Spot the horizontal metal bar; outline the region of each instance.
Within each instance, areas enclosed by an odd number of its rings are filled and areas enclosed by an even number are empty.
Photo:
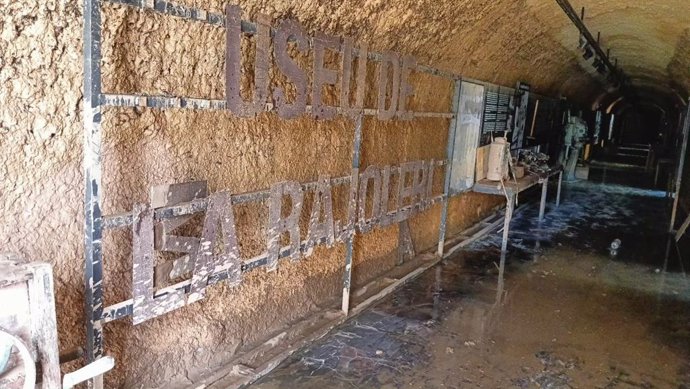
[[[148,9],[156,12],[189,20],[203,22],[216,26],[223,27],[225,18],[223,14],[209,12],[203,9],[176,4],[163,0],[105,0],[107,2],[135,7],[143,9]],[[256,31],[254,26],[248,24],[247,29]]]
[[[451,80],[460,80],[462,77],[459,75],[428,66],[424,65],[417,65],[415,70],[424,73],[444,78]]]
[[[168,207],[156,208],[154,217],[158,221],[168,219],[174,217],[189,215],[206,211],[208,199],[204,198]],[[102,217],[104,229],[114,229],[123,228],[129,226],[133,223],[133,217],[132,213],[120,213],[122,214],[108,215]],[[270,189],[265,190],[240,194],[232,195],[231,199],[233,205],[241,204],[256,201],[262,201],[268,199],[270,195]],[[331,179],[331,185],[337,186],[347,184],[351,181],[351,176],[344,176]],[[303,191],[314,190],[317,185],[317,181],[302,184]]]
[[[155,210],[155,219],[158,221],[180,216],[190,215],[196,213],[205,212],[207,205],[207,199],[200,199],[168,207],[159,208]],[[107,230],[127,227],[132,225],[133,221],[133,216],[131,212],[111,215],[106,215],[102,217],[103,228]],[[266,200],[270,195],[270,189],[265,190],[233,195],[232,202],[235,205],[249,202]],[[336,186],[348,184],[351,182],[351,176],[343,176],[331,179],[331,185]],[[306,191],[316,189],[317,181],[302,184],[302,189]],[[439,167],[447,164],[447,160],[435,160],[435,165]]]
[[[142,107],[158,109],[187,109],[210,110],[226,110],[226,102],[223,100],[170,96],[157,96],[126,94],[101,94],[101,102],[103,106],[118,107]],[[415,112],[412,116],[420,118],[439,118],[452,119],[455,114],[442,112]],[[378,114],[378,109],[365,108],[363,111],[364,115],[373,116]],[[267,103],[265,107],[265,111],[273,111],[274,107],[272,103]],[[312,106],[307,105],[304,113],[311,113]],[[338,113],[343,113],[340,108],[336,106]]]
[[[415,118],[436,118],[453,119],[455,116],[455,114],[451,113],[428,112],[427,112],[416,112],[413,114]]]
[[[123,318],[132,315],[133,309],[133,300],[131,299],[106,307],[103,312],[103,315],[100,321],[103,324]],[[245,273],[262,266],[266,265],[268,254],[264,253],[245,262],[242,266],[242,272]],[[162,296],[175,290],[183,290],[186,294],[190,290],[191,280],[186,280],[161,289],[155,293],[156,297]],[[389,216],[394,216],[399,213],[411,210],[421,210],[423,206],[435,204],[445,199],[445,195],[440,195],[427,202],[403,207],[394,214],[389,214]],[[223,281],[228,277],[227,269],[218,269],[214,274],[209,277],[208,286],[213,285]],[[290,246],[286,246],[280,249],[279,258],[284,258],[289,257],[292,253]],[[299,250],[303,250],[308,242],[302,241]],[[325,238],[318,241],[318,245],[325,244]]]
[[[153,11],[159,13],[180,18],[191,21],[206,23],[213,26],[220,27],[225,27],[225,17],[223,14],[210,12],[200,8],[191,7],[177,4],[173,2],[164,0],[104,0],[111,3],[130,6]],[[424,65],[417,65],[415,68],[416,71],[451,80],[457,80],[461,78],[459,75]],[[251,22],[242,20],[241,23],[241,31],[247,34],[252,34],[256,33],[257,29],[255,24]],[[378,53],[369,52],[367,58],[376,61],[381,61],[382,55]],[[271,36],[276,31],[271,28]],[[312,46],[311,37],[308,43]]]
[[[649,152],[651,149],[652,148],[648,146],[642,147],[624,147],[620,146],[622,147],[618,147],[618,150],[637,151]]]
[[[222,110],[226,109],[226,100],[193,98],[187,97],[135,95],[131,94],[101,94],[101,103],[103,106],[122,107],[142,107],[164,109],[178,108],[183,109],[199,109]]]
[[[641,158],[644,159],[648,158],[648,156],[646,155],[631,154],[625,153],[617,153],[616,156],[621,157]]]

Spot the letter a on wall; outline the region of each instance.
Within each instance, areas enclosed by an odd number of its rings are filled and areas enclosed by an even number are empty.
[[[228,272],[228,281],[231,286],[237,286],[241,280],[241,260],[236,235],[234,215],[231,200],[231,194],[227,192],[220,192],[210,196],[201,239],[194,260],[194,270],[190,293],[188,297],[188,303],[192,303],[201,299],[205,296],[205,292],[208,281],[210,275],[215,273],[222,269]],[[220,253],[214,253],[219,236],[218,231],[219,225],[221,229]]]

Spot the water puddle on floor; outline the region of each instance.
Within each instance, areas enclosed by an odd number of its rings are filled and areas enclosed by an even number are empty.
[[[514,219],[503,291],[497,292],[500,233],[491,234],[454,258],[444,262],[337,329],[312,346],[294,355],[251,388],[555,388],[690,388],[690,282],[685,275],[683,263],[675,255],[665,261],[666,200],[656,192],[600,184],[580,183],[567,186],[564,205],[549,211],[546,221],[540,225],[536,221],[536,207],[531,206]],[[616,238],[621,239],[621,248],[612,255],[609,244]]]

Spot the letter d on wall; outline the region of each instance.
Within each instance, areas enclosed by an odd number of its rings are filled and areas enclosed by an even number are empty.
[[[395,117],[397,108],[399,92],[400,74],[400,60],[398,54],[391,52],[386,52],[382,54],[379,72],[378,114],[378,120],[389,120]],[[389,73],[392,68],[391,88],[390,99],[388,99],[389,81]],[[386,108],[386,100],[390,100],[390,105]]]

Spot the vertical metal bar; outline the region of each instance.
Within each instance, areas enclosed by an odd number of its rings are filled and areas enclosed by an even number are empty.
[[[84,275],[85,289],[86,331],[87,338],[86,357],[87,362],[92,362],[103,354],[103,338],[99,322],[103,311],[102,268],[102,231],[100,201],[101,169],[101,114],[100,110],[101,82],[100,62],[101,58],[101,23],[100,0],[84,0],[84,28],[83,32],[84,68],[84,154],[83,164],[85,184],[85,271]]]
[[[513,220],[513,211],[515,208],[515,193],[509,191],[508,201],[506,205],[506,214],[503,220],[503,239],[501,242],[501,253],[505,253],[508,252],[508,233],[510,230],[510,221]]]
[[[539,214],[539,223],[543,222],[545,213],[547,195],[548,191],[548,185],[549,179],[545,178],[542,183],[542,187],[541,198]]]
[[[540,103],[540,100],[537,100],[535,104],[535,107],[533,115],[530,133],[530,137],[534,137],[534,133],[536,124],[537,117]]]
[[[504,221],[503,233],[499,269],[497,292],[497,302],[501,302],[502,298],[504,286],[504,279],[509,233],[510,225],[512,218],[515,205],[516,195],[515,193],[511,192],[507,198],[507,203]]]
[[[511,192],[508,197],[507,202],[506,211],[504,220],[504,224],[501,250],[502,254],[507,253],[509,233],[510,224],[512,219],[515,203],[515,193]]]
[[[688,143],[688,138],[690,127],[690,103],[688,105],[683,128],[683,135],[682,144],[676,174],[675,191],[675,195],[672,212],[669,229],[669,232],[673,232],[675,228],[675,224],[677,216],[677,210],[679,202],[679,198],[681,187],[682,178],[685,162]]]
[[[559,174],[557,190],[556,205],[556,207],[560,207],[561,200],[562,180],[563,176],[563,172],[562,170]]]
[[[452,162],[456,128],[459,122],[459,103],[462,81],[457,79],[455,82],[452,104],[452,113],[454,113],[454,117],[450,123],[448,132],[447,153],[447,159],[445,175],[444,192],[444,200],[443,200],[438,244],[437,255],[442,258],[444,253],[444,249],[446,233],[446,229],[448,210],[450,198],[450,187],[451,173],[453,164]]]
[[[442,289],[442,269],[441,264],[437,264],[435,271],[435,280],[433,297],[432,318],[433,321],[438,321],[440,318],[440,308]]]
[[[352,272],[353,250],[354,252],[355,222],[348,226],[352,230],[347,232],[348,236],[346,240],[346,251],[345,272],[343,282],[343,292],[341,309],[346,316],[349,312],[350,295]],[[354,142],[352,168],[351,191],[358,192],[358,182],[360,163],[362,136],[363,114],[360,114],[356,119],[355,123]],[[351,210],[353,206],[352,202],[353,200],[351,197],[349,206]],[[355,199],[355,210],[357,204]]]

